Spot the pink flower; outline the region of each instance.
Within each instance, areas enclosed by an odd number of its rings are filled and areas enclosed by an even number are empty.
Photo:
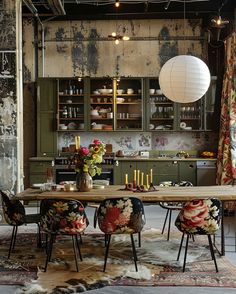
[[[93,144],[98,145],[102,144],[101,143],[101,141],[97,139],[94,139]]]
[[[81,147],[80,150],[81,155],[85,155],[89,154],[89,149],[86,147]]]

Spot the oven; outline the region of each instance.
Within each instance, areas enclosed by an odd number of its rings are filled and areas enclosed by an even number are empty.
[[[73,167],[70,163],[67,157],[58,157],[54,159],[54,178],[57,185],[61,182],[68,181],[75,181],[76,177],[76,173]],[[103,161],[101,164],[102,171],[100,175],[96,174],[93,178],[93,180],[105,180],[109,181],[110,186],[114,183],[113,176],[113,172],[114,156],[112,155],[104,155],[103,157]]]

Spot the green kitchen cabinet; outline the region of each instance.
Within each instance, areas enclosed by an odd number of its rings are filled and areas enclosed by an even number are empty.
[[[135,168],[137,171],[137,162],[135,161],[116,161],[115,165],[114,166],[114,184],[117,185],[121,185],[125,184],[125,174],[128,174],[128,181],[131,182],[133,181],[134,173]]]
[[[44,156],[53,156],[57,154],[57,143],[56,120],[56,107],[57,83],[55,79],[44,78],[40,78],[37,82],[37,157]]]
[[[46,158],[39,157],[41,158],[36,157],[32,157],[29,161],[29,168],[30,186],[34,185],[32,184],[41,183],[45,183],[47,180],[47,169],[52,167],[52,163],[53,159],[52,157],[44,157]]]
[[[197,166],[196,161],[179,161],[179,181],[189,181],[195,186],[197,182]]]
[[[128,178],[129,182],[132,182],[134,177],[134,170],[140,170],[140,182],[141,180],[141,173],[144,172],[144,184],[146,184],[146,175],[149,174],[151,169],[153,170],[153,184],[158,186],[160,182],[165,181],[173,181],[178,182],[179,175],[178,162],[173,160],[167,161],[124,161],[120,160],[122,161],[118,161],[114,168],[114,184],[124,184],[125,180],[125,174],[128,174]]]
[[[170,160],[166,161],[157,161],[155,167],[153,168],[154,180],[154,185],[158,185],[161,183],[159,182],[167,181],[171,181],[178,182],[178,161],[173,160]]]

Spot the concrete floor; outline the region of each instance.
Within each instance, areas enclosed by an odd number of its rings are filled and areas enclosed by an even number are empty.
[[[131,294],[157,294],[155,293],[162,294],[180,294],[188,292],[188,294],[218,294],[222,293],[227,294],[236,293],[236,289],[227,288],[199,287],[133,287],[115,286],[110,287],[106,287],[99,289],[88,291],[88,293],[95,294],[120,294],[124,293]],[[236,219],[235,215],[230,217],[225,217],[226,250],[226,255],[236,267],[235,237],[236,227]],[[157,205],[152,205],[148,206],[145,206],[146,222],[146,228],[161,228],[162,226],[166,211]],[[10,294],[23,293],[20,286],[4,286],[0,285],[0,294]],[[87,214],[90,220],[90,224],[87,230],[89,232],[94,231],[93,222],[94,208],[87,208]],[[27,231],[31,230],[35,231],[35,227],[30,227],[22,226],[19,231]],[[28,212],[34,212],[36,208],[27,208]],[[5,229],[9,231],[9,227],[5,226],[1,226],[1,231]],[[174,222],[176,215],[174,211],[172,219]],[[32,294],[40,294],[38,293],[29,293]]]

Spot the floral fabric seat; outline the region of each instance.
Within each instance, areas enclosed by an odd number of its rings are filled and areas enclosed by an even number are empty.
[[[57,235],[71,235],[72,237],[74,253],[76,264],[76,268],[78,272],[78,267],[77,250],[82,260],[78,238],[78,234],[79,235],[84,232],[87,227],[89,223],[88,219],[85,212],[83,204],[79,200],[56,199],[46,199],[41,202],[40,213],[41,211],[41,220],[40,224],[42,232],[46,233],[49,238],[49,242],[47,242],[47,256],[44,269],[46,272],[48,263],[51,257],[53,244],[55,240]]]
[[[38,246],[41,246],[41,237],[39,224],[40,220],[40,214],[26,214],[24,206],[20,201],[9,196],[7,194],[0,190],[1,197],[2,203],[2,207],[5,220],[10,226],[13,226],[12,234],[8,254],[8,260],[10,257],[11,253],[15,246],[16,239],[18,228],[18,227],[23,225],[26,224],[32,224],[34,223],[38,225]]]
[[[183,233],[178,254],[177,260],[179,260],[180,255],[183,241],[185,234],[187,235],[185,252],[183,268],[185,272],[185,268],[187,253],[189,237],[193,235],[207,235],[212,257],[214,261],[216,272],[218,272],[218,269],[215,256],[212,242],[211,235],[215,234],[219,228],[222,212],[222,206],[221,201],[215,198],[209,199],[195,200],[186,202],[177,217],[175,223],[176,227]]]
[[[104,234],[107,240],[105,256],[104,267],[103,271],[105,271],[111,237],[112,234],[129,234],[131,238],[132,247],[135,266],[136,271],[138,271],[137,266],[137,257],[134,240],[133,238],[133,234],[140,233],[143,228],[145,224],[145,217],[143,204],[141,200],[135,197],[130,197],[128,198],[114,198],[105,200],[101,202],[97,212],[97,218],[99,227]]]

